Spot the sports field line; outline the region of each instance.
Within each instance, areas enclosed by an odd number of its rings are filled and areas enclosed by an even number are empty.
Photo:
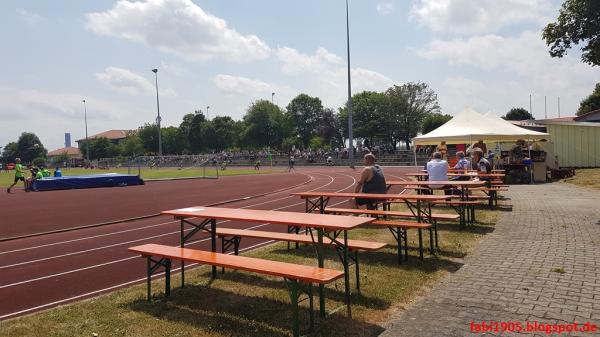
[[[38,262],[47,261],[53,259],[65,257],[87,253],[104,249],[116,247],[122,245],[143,241],[156,238],[180,233],[180,231],[173,231],[175,232],[170,232],[128,241],[83,250],[57,255],[42,258],[38,259],[25,261],[13,264],[8,265],[0,266],[0,269],[4,269],[12,267],[15,267]],[[289,196],[265,202],[246,206],[240,208],[247,208],[262,204],[283,200],[289,198]],[[301,202],[298,203],[278,208],[271,210],[278,210],[304,204]],[[325,187],[331,184],[334,180],[330,175],[331,181],[324,185],[314,189],[310,191],[313,191],[316,189]],[[218,224],[228,222],[231,220],[225,220],[223,221],[219,221]],[[176,223],[178,221],[170,221],[162,224]],[[188,231],[192,229],[188,229],[184,231]]]
[[[57,245],[91,239],[109,236],[144,229],[155,227],[163,225],[178,222],[176,221],[170,221],[168,222],[160,223],[137,228],[102,234],[80,238],[62,241],[35,246],[24,248],[17,249],[1,252],[0,251],[0,255],[41,248]],[[268,194],[270,195],[274,195],[279,193],[283,193],[292,189],[301,187],[304,183],[298,186],[294,186],[284,191],[277,190]],[[280,199],[276,199],[269,201],[252,205],[251,207],[264,204],[270,202],[286,199],[282,198]],[[257,196],[247,196],[245,197],[241,197],[237,202],[251,199]],[[308,175],[310,177],[309,182],[313,180],[315,177]],[[221,204],[225,202],[212,203],[215,204]],[[121,222],[117,222],[113,224],[117,224]],[[79,228],[82,229],[87,229],[85,228]]]
[[[68,298],[38,306],[0,316],[0,320],[6,318],[16,316],[25,313],[49,307],[77,299],[86,297],[122,287],[140,282],[146,280],[146,278],[142,278],[106,288]],[[270,240],[239,250],[243,251],[249,250],[275,242],[274,240]],[[102,266],[121,262],[139,257],[136,256],[114,261],[112,261],[101,264]],[[354,185],[356,181],[355,177],[344,174],[341,174],[352,179],[352,183],[345,187],[336,191],[339,192],[344,190]],[[303,204],[302,202],[278,208],[272,210],[277,210]],[[200,239],[187,244],[190,245],[204,241],[208,241],[210,238]],[[328,183],[320,187],[321,188],[329,185],[334,181],[334,177],[322,174],[331,178],[332,180]],[[253,229],[269,225],[267,224],[262,224],[251,227]],[[61,275],[48,275],[42,279],[45,279]],[[160,273],[153,276],[155,278],[163,275],[165,273]],[[334,206],[346,202],[346,200],[333,204]],[[188,265],[188,268],[197,265],[196,263]],[[18,284],[28,283],[28,281],[22,281]],[[95,266],[90,266],[89,268],[81,269],[84,270],[93,268]],[[177,271],[181,268],[176,268],[171,271]],[[230,220],[228,220],[219,223],[227,222]],[[63,275],[67,273],[63,271]],[[316,190],[316,188],[310,191]],[[227,254],[233,254],[231,252]]]

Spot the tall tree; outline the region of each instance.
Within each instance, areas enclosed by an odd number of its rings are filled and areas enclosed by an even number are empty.
[[[206,130],[205,126],[206,122],[206,119],[203,113],[199,111],[197,111],[191,121],[187,137],[189,145],[191,152],[196,154],[200,153],[207,148],[206,139]]]
[[[513,107],[504,117],[505,120],[511,120],[515,121],[526,120],[530,120],[535,119],[526,109],[522,108],[515,108]]]
[[[427,84],[420,82],[410,82],[401,86],[396,85],[390,88],[385,92],[384,107],[386,118],[389,122],[384,125],[384,130],[393,147],[399,141],[404,141],[408,147],[412,138],[414,138],[421,129],[424,119],[428,114],[439,112],[440,110],[436,94]]]
[[[595,110],[600,109],[600,83],[597,83],[593,92],[587,97],[581,101],[580,106],[577,112],[578,117],[579,116]]]
[[[133,133],[128,134],[125,140],[119,145],[120,149],[119,152],[124,156],[130,156],[135,157],[144,154],[145,150],[144,151],[144,146],[140,138],[136,132],[131,132]]]
[[[119,154],[117,146],[108,139],[104,137],[100,137],[89,140],[89,149],[90,153],[89,158],[92,160],[115,157]],[[86,157],[86,147],[83,147],[81,150],[84,157]]]
[[[600,1],[596,0],[566,0],[563,4],[556,22],[551,23],[546,26],[543,31],[542,36],[546,43],[550,48],[549,54],[553,57],[563,57],[572,46],[580,44],[582,53],[581,57],[582,61],[593,66],[600,65]]]
[[[368,91],[363,91],[352,96],[353,128],[353,133],[355,137],[369,139],[369,143],[373,143],[374,138],[386,138],[385,126],[387,122],[386,110],[384,101],[385,97],[384,93]],[[347,103],[345,107],[341,108],[340,115],[344,136],[348,134],[347,128],[348,124]]]
[[[33,133],[23,132],[16,143],[17,145],[16,151],[16,155],[21,158],[24,163],[32,162],[36,158],[45,158],[47,155],[47,151],[44,147],[38,136]]]
[[[171,127],[162,128],[162,133],[163,153],[171,155],[176,155],[181,154],[185,151],[187,143],[186,135],[178,128],[173,126],[169,126]]]
[[[212,140],[211,149],[219,151],[227,149],[233,147],[237,140],[238,133],[237,133],[235,120],[228,116],[215,116],[210,122],[214,131],[214,137]]]
[[[425,117],[424,121],[423,122],[422,131],[420,131],[424,134],[428,133],[436,129],[452,119],[452,116],[450,115],[438,113],[432,113]]]
[[[137,134],[141,141],[143,145],[144,149],[146,153],[158,153],[158,128],[156,124],[147,123],[137,129]]]
[[[286,109],[286,117],[293,133],[300,138],[304,147],[308,146],[310,139],[315,135],[323,110],[322,102],[318,97],[314,97],[304,94],[300,94],[293,99],[288,105]]]
[[[286,133],[283,113],[279,107],[266,100],[260,100],[251,104],[246,114],[243,119],[245,124],[245,129],[242,137],[245,145],[252,147],[259,148],[267,146],[273,148],[280,146]]]
[[[2,153],[2,158],[0,158],[1,163],[2,162],[14,162],[15,158],[19,157],[18,152],[18,147],[16,142],[10,142],[4,146]]]
[[[340,117],[333,109],[329,108],[325,108],[321,116],[317,129],[317,135],[322,138],[331,147],[339,147],[343,146],[343,142],[342,127]]]

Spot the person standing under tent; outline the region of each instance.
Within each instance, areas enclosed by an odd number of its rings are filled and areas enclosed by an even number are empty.
[[[447,157],[447,146],[445,141],[441,141],[441,143],[437,146],[436,151],[440,153],[442,157],[440,158],[442,159],[446,159]]]

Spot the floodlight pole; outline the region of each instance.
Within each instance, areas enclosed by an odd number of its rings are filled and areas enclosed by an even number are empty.
[[[159,96],[157,80],[157,75],[158,69],[152,69],[152,70],[155,74],[156,93],[157,107],[157,120],[156,118],[158,129],[158,155],[162,157],[162,149],[161,128],[161,121],[159,103]]]
[[[272,92],[271,96],[272,94],[271,101],[273,105],[274,103],[274,98],[275,92]]]
[[[84,112],[85,130],[86,148],[86,158],[89,164],[90,159],[89,152],[89,147],[88,132],[87,119],[87,115],[86,100],[84,99],[82,100],[84,107]]]
[[[353,128],[352,113],[351,88],[351,78],[350,55],[349,28],[349,19],[348,0],[346,0],[346,11],[347,45],[347,66],[348,88],[348,100],[347,104],[348,116],[348,139],[349,143],[348,148],[349,167],[354,168],[353,138],[353,133],[352,126]]]

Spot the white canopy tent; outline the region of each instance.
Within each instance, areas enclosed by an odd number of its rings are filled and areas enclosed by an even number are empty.
[[[467,108],[449,121],[438,128],[424,135],[413,138],[414,145],[436,145],[443,141],[449,144],[471,144],[475,141],[482,140],[485,142],[492,142],[515,141],[520,139],[529,140],[549,139],[549,134],[525,129],[514,125],[490,113],[486,115],[477,112],[472,109]]]

